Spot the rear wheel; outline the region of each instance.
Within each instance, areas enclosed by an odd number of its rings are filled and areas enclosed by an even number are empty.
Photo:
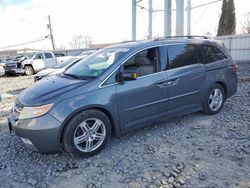
[[[214,84],[210,89],[203,106],[203,112],[206,114],[215,114],[220,112],[223,107],[225,100],[225,93],[224,89],[221,85],[217,84]]]
[[[29,76],[34,74],[34,69],[30,66],[26,66],[24,67],[25,75]]]
[[[80,157],[88,157],[96,154],[100,152],[106,145],[110,139],[111,135],[111,124],[108,117],[105,114],[98,110],[87,110],[78,114],[70,120],[66,127],[64,131],[63,138],[63,143],[65,150],[73,156]]]

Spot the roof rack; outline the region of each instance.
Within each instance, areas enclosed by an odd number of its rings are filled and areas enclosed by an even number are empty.
[[[207,39],[209,38],[205,36],[193,35],[188,35],[186,36],[174,36],[160,37],[153,40],[155,41],[167,39],[176,38],[189,38],[187,39],[200,38]]]

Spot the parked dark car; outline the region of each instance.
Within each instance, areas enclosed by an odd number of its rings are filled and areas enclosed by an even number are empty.
[[[96,154],[102,150],[113,135],[120,135],[124,133],[155,122],[177,117],[194,112],[201,111],[207,114],[215,114],[220,112],[227,98],[235,94],[237,87],[236,65],[222,43],[214,40],[187,37],[189,38],[159,39],[151,41],[130,42],[120,44],[100,50],[67,69],[62,75],[53,77],[39,81],[22,92],[16,100],[12,111],[8,117],[10,130],[14,131],[30,149],[42,152],[54,152],[59,150],[61,146],[72,155],[86,157]]]

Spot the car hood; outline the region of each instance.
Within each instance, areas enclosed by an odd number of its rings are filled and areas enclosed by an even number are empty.
[[[71,91],[76,88],[84,85],[89,82],[88,81],[69,78],[67,77],[60,77],[56,76],[54,77],[50,77],[41,81],[37,82],[31,86],[22,91],[18,97],[18,99],[23,105],[28,106],[32,106],[43,105],[47,103],[54,103],[58,100],[60,99],[59,95],[65,94],[67,92]]]

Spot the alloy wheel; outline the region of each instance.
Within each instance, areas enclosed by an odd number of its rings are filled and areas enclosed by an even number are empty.
[[[106,128],[104,124],[100,119],[95,118],[91,118],[84,121],[75,129],[74,136],[74,144],[80,151],[85,152],[89,152],[93,151],[99,147],[103,142],[106,136]]]
[[[216,88],[214,89],[210,92],[209,99],[209,108],[213,111],[217,111],[221,106],[223,102],[223,94],[221,90],[222,89]]]

